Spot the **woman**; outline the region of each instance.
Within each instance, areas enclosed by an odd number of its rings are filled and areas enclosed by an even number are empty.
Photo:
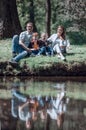
[[[65,58],[63,54],[64,53],[66,53],[67,46],[68,48],[70,44],[68,41],[67,39],[66,41],[65,30],[63,26],[58,26],[57,31],[57,33],[50,36],[47,40],[47,41],[53,43],[51,44],[52,46],[53,51],[57,53],[58,58],[63,59],[61,60],[65,60]]]

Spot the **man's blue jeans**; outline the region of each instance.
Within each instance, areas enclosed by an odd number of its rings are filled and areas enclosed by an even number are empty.
[[[14,53],[19,54],[12,59],[17,62],[21,60],[23,58],[29,53],[23,48],[21,47],[23,46],[19,45],[19,36],[18,35],[14,35],[13,39],[12,40],[12,53]]]
[[[11,104],[11,112],[13,117],[17,118],[18,116],[18,108],[21,103],[25,103],[27,100],[27,98],[25,97],[20,93],[15,90],[13,90],[12,93],[13,99],[12,97]]]

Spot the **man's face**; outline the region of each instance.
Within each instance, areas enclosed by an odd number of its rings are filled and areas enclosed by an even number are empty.
[[[27,24],[26,28],[29,33],[33,31],[33,27],[32,24]]]

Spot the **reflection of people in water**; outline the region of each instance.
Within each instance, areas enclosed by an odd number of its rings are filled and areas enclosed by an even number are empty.
[[[27,129],[31,128],[33,123],[31,122],[36,121],[37,121],[38,117],[36,116],[40,115],[40,118],[42,122],[46,121],[47,122],[49,116],[52,120],[56,120],[57,124],[59,128],[61,127],[64,121],[64,117],[66,110],[67,104],[65,94],[66,93],[62,92],[61,93],[56,96],[58,97],[45,96],[47,97],[39,96],[29,96],[29,99],[22,94],[16,90],[13,90],[12,93],[13,99],[12,97],[12,102],[11,109],[13,117],[18,118],[23,121],[25,121],[26,127]]]
[[[42,122],[45,122],[43,121],[47,119],[47,105],[48,101],[47,96],[45,97],[39,96],[37,97],[39,104],[40,107],[39,108],[40,119],[41,117]]]
[[[64,117],[66,110],[66,101],[64,92],[62,92],[58,95],[57,95],[56,99],[53,99],[52,97],[51,102],[49,105],[50,105],[47,110],[47,114],[51,117],[50,118],[57,121],[57,124],[59,128],[61,127],[64,121]]]
[[[26,97],[25,97],[19,92],[15,90],[14,91],[13,89],[12,94],[13,97],[11,102],[12,104],[11,109],[13,117],[18,118],[18,116],[20,120],[21,119],[23,121],[25,121],[26,127],[27,128],[31,128],[31,122],[32,114],[29,106],[30,104],[31,102],[31,104],[34,103],[33,101],[29,99],[28,101]]]

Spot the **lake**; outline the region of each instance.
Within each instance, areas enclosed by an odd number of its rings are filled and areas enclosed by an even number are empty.
[[[86,78],[84,77],[33,77],[5,77],[0,77],[0,130],[17,130],[21,129],[22,130],[27,129],[26,124],[26,118],[25,121],[20,118],[18,111],[19,113],[19,108],[23,108],[20,106],[24,106],[24,104],[28,104],[27,107],[29,108],[29,112],[32,116],[29,116],[30,128],[28,129],[35,130],[86,130]]]

